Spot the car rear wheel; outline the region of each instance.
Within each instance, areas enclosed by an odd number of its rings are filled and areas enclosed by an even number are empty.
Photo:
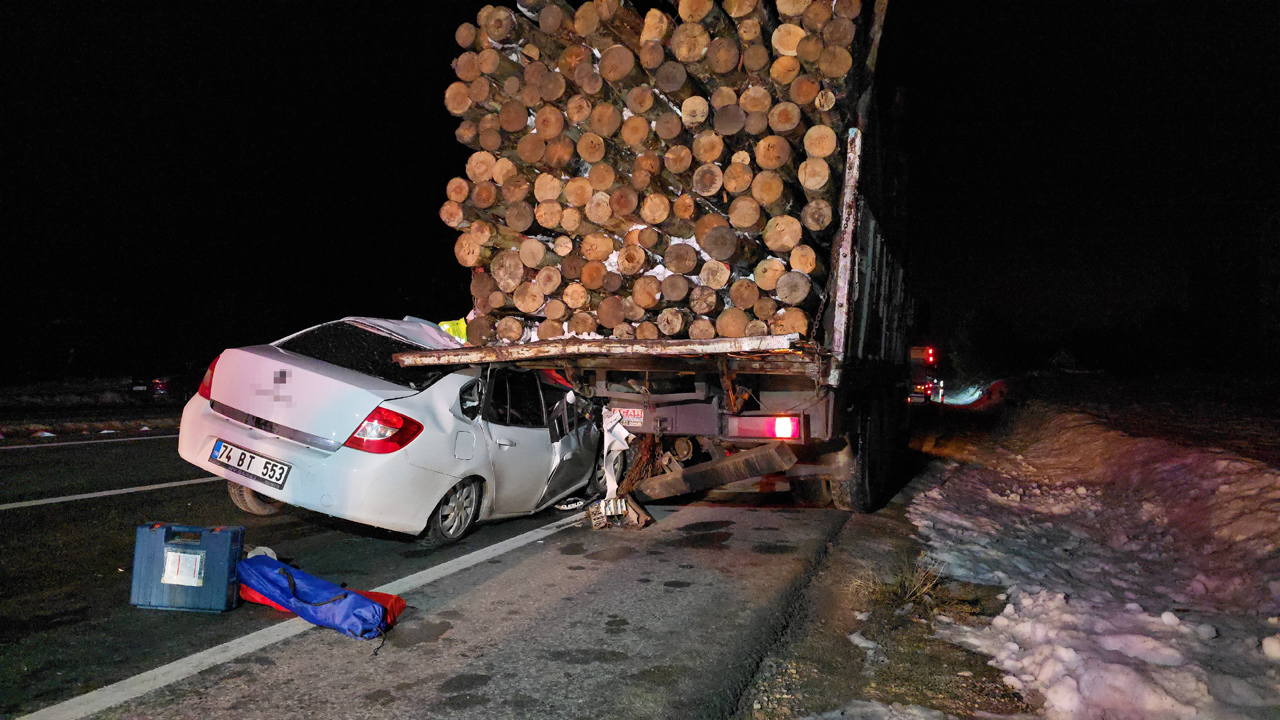
[[[278,513],[283,503],[268,500],[259,495],[250,488],[228,480],[228,492],[233,503],[240,509],[253,515],[268,516]]]
[[[427,529],[418,539],[419,544],[428,548],[436,548],[457,542],[471,530],[479,514],[482,486],[479,480],[473,478],[461,481],[447,492],[429,518]]]

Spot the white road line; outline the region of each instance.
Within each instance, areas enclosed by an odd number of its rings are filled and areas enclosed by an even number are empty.
[[[16,445],[0,447],[0,451],[9,450],[29,449],[49,447],[54,447],[102,443],[135,441],[168,438],[178,438],[176,434],[168,435],[153,435],[140,437],[100,439],[23,445]]]
[[[223,478],[210,476],[203,478],[112,490],[52,498],[33,500],[4,504],[0,504],[0,511],[20,508],[90,499],[153,490],[197,484],[223,480]]]
[[[77,720],[130,700],[218,665],[259,650],[272,644],[298,635],[315,626],[299,618],[294,618],[195,654],[169,664],[25,716],[32,720]],[[568,517],[379,587],[376,591],[398,594],[407,592],[551,535],[577,523],[585,517],[585,512]]]

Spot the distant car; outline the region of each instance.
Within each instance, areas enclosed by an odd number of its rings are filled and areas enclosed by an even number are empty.
[[[142,402],[163,402],[170,400],[172,390],[170,377],[164,376],[158,377],[146,376],[134,376],[130,381],[128,387],[128,394],[131,399]]]
[[[178,449],[184,459],[229,481],[230,496],[239,508],[254,514],[274,514],[281,502],[373,526],[419,536],[421,543],[432,548],[459,540],[479,521],[531,514],[581,490],[595,480],[601,435],[588,402],[576,398],[564,381],[549,371],[523,371],[510,367],[402,368],[391,359],[392,353],[457,346],[457,342],[433,324],[408,318],[401,321],[352,316],[302,331],[274,343],[226,350],[211,364],[198,391],[183,410]]]

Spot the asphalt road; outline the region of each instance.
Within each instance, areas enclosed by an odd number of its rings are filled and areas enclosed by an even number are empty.
[[[263,518],[245,514],[232,505],[222,480],[69,501],[0,509],[0,709],[0,716],[16,716],[60,702],[285,620],[286,615],[260,606],[242,606],[224,615],[142,610],[128,604],[136,526],[160,521],[202,526],[243,525],[246,547],[265,545],[307,572],[358,588],[371,588],[467,554],[568,515],[551,511],[533,517],[482,526],[462,544],[437,551],[422,550],[410,537],[372,529],[288,506],[276,516]],[[179,459],[174,437],[0,450],[0,506],[202,478],[208,475]]]

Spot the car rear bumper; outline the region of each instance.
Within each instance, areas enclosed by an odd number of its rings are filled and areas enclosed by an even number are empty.
[[[416,535],[424,529],[430,512],[457,479],[412,465],[403,450],[387,454],[374,454],[343,447],[333,452],[322,451],[245,425],[213,411],[208,400],[196,395],[184,407],[179,436],[179,453],[182,458],[213,474],[253,489],[258,494],[321,513],[373,526]],[[217,439],[292,466],[283,487],[277,488],[238,473],[209,460]]]

